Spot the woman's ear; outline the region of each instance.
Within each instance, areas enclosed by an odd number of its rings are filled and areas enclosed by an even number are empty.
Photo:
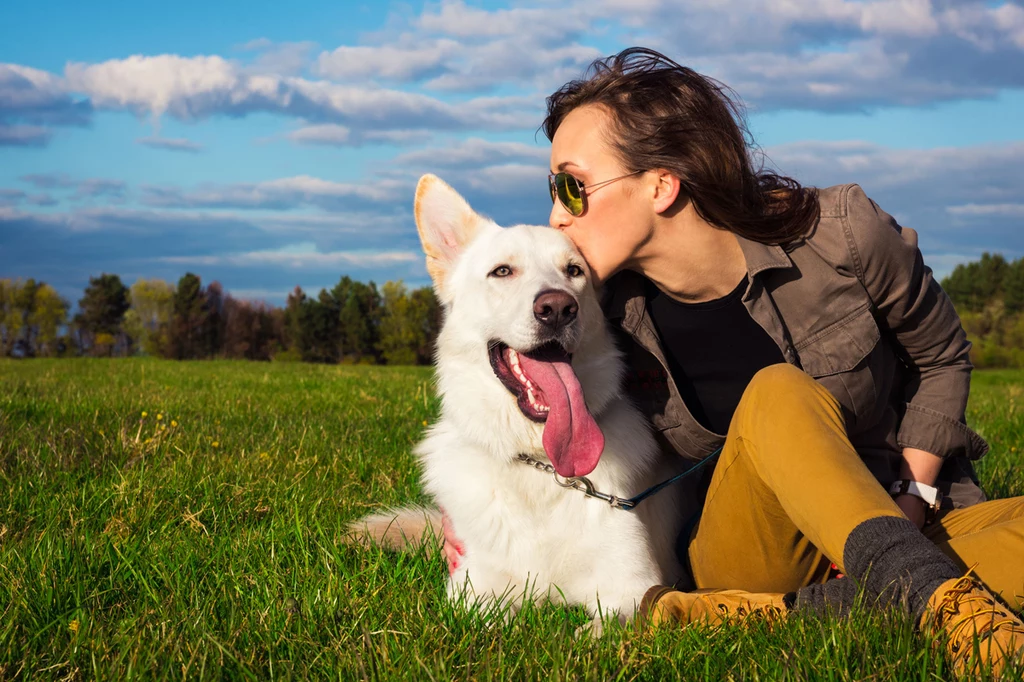
[[[668,171],[663,169],[655,169],[653,172],[654,177],[653,194],[653,207],[656,213],[663,213],[672,207],[676,202],[679,196],[681,188],[680,178]]]

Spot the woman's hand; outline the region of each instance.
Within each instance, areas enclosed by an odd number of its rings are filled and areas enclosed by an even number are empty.
[[[926,519],[926,505],[924,501],[914,495],[904,494],[896,497],[895,502],[911,522],[913,522],[919,530],[924,527]]]
[[[921,449],[906,447],[902,452],[903,456],[900,469],[900,478],[915,481],[929,485],[934,486],[943,464],[943,460],[937,456]],[[919,498],[908,494],[896,496],[895,502],[907,517],[920,529],[924,527],[927,517],[926,503]]]
[[[463,544],[456,536],[449,517],[442,507],[442,527],[444,538],[442,549],[448,567],[449,575],[453,574],[459,567],[462,559],[465,553],[465,548]]]

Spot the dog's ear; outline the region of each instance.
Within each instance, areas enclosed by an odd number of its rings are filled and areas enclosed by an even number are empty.
[[[426,266],[436,288],[440,291],[450,268],[461,251],[474,237],[484,221],[456,191],[435,175],[427,174],[420,179],[416,190],[414,212],[417,227],[426,256]]]

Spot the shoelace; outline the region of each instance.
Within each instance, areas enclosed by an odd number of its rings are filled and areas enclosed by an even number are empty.
[[[1014,619],[989,597],[981,594],[969,595],[974,589],[980,589],[980,585],[969,575],[961,578],[950,588],[937,609],[937,625],[948,633],[953,653],[963,656],[969,653],[969,649],[961,651],[963,642],[959,640],[975,636],[988,639],[999,630],[1009,626],[1012,630],[1015,626]],[[961,609],[970,602],[983,603],[986,608],[962,614]],[[970,624],[974,625],[973,631],[966,628]],[[953,619],[947,624],[947,618]]]
[[[754,617],[763,618],[767,620],[773,620],[783,615],[783,610],[777,606],[769,604],[759,607],[748,608],[742,604],[735,608],[734,612],[736,616],[742,619],[749,617]],[[730,610],[727,604],[723,603],[717,603],[717,608],[727,619],[730,614]]]

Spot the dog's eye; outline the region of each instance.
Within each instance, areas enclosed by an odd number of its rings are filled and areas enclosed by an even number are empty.
[[[499,265],[488,274],[488,276],[502,278],[507,277],[513,274],[513,271],[511,267],[507,265]]]
[[[566,272],[569,278],[575,278],[583,276],[584,272],[582,268],[578,265],[571,263],[567,266]]]

